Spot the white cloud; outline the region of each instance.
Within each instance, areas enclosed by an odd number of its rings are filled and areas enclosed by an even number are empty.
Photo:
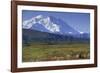
[[[70,34],[72,34],[72,32],[67,32]]]
[[[80,34],[83,34],[85,32],[80,32]]]

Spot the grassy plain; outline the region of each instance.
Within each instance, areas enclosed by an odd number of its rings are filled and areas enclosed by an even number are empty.
[[[90,57],[90,47],[89,43],[71,43],[67,44],[69,43],[65,44],[67,43],[61,44],[44,44],[46,43],[42,44],[33,43],[27,46],[23,46],[22,51],[22,61],[25,62],[34,62],[45,61],[49,61],[64,60],[72,60],[85,59],[89,59]]]

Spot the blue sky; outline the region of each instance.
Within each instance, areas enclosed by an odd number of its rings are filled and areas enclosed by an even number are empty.
[[[33,17],[41,14],[42,15],[47,16],[51,16],[62,19],[62,20],[68,24],[76,30],[80,32],[90,33],[90,13],[82,13],[68,12],[60,12],[46,11],[41,11],[27,10],[23,10],[22,13],[22,17],[23,21],[26,20],[27,20]]]

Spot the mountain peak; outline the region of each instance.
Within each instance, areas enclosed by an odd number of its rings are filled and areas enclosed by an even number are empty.
[[[44,32],[53,33],[65,35],[70,34],[81,34],[79,32],[69,25],[67,24],[69,23],[67,23],[60,18],[55,17],[51,16],[38,15],[36,16],[31,18],[27,20],[23,21],[23,27],[22,25],[23,29],[27,29],[36,30]]]
[[[43,15],[39,15],[37,16],[32,18],[28,20],[25,20],[23,23],[23,28],[26,29],[31,29],[31,27],[35,27],[33,26],[37,24],[37,23],[42,25],[48,30],[51,32],[59,32],[60,31],[60,27],[56,24],[52,22],[49,16],[45,17]]]

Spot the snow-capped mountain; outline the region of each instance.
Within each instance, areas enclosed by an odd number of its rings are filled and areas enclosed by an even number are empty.
[[[58,25],[54,23],[50,20],[50,17],[44,17],[42,15],[39,15],[23,22],[23,27],[24,29],[31,29],[31,28],[36,29],[36,28],[34,28],[35,27],[35,25],[37,25],[40,24],[45,27],[45,29],[49,30],[50,32],[59,32],[60,31],[60,27]],[[42,30],[41,28],[40,30]],[[39,27],[38,27],[39,28]],[[39,29],[38,30],[39,30]]]
[[[67,23],[66,23],[61,19],[56,17],[50,16],[49,16],[38,15],[28,20],[23,21],[23,28],[22,30],[23,34],[22,32],[23,41],[24,45],[26,43],[30,43],[34,42],[37,43],[35,42],[43,43],[47,43],[51,44],[60,43],[65,42],[63,43],[68,42],[66,43],[71,42],[73,42],[71,41],[76,42],[83,42],[81,41],[85,42],[89,42],[90,38],[90,34],[89,33],[79,32],[77,31]]]
[[[23,21],[23,29],[31,29],[40,31],[45,32],[53,33],[66,34],[79,34],[79,32],[77,31],[69,25],[62,20],[58,18],[52,16],[48,16],[38,15],[28,20]]]

